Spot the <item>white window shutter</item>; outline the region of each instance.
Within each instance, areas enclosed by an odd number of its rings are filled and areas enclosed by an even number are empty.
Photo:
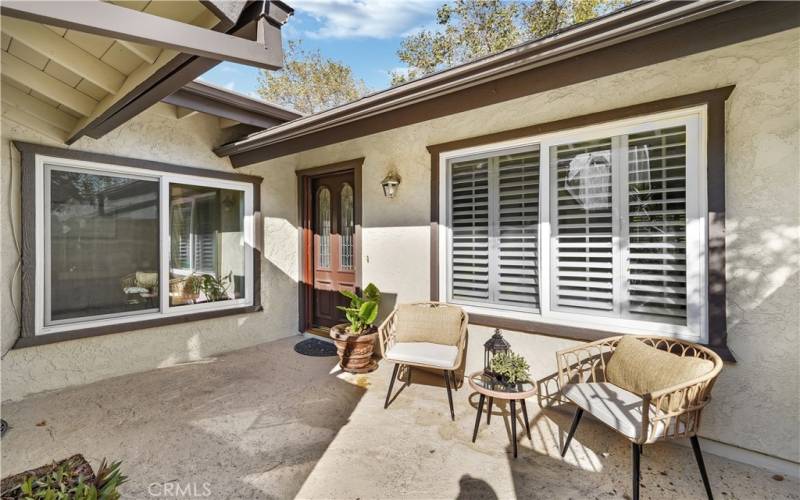
[[[489,183],[489,162],[485,159],[452,163],[451,168],[451,207],[450,215],[452,235],[451,246],[451,279],[450,294],[452,299],[458,300],[484,302],[490,300],[489,274],[490,270],[489,251],[490,224]]]
[[[681,126],[628,135],[627,180],[628,225],[626,275],[627,303],[628,311],[632,317],[648,317],[644,319],[686,318],[686,127]]]
[[[539,311],[538,246],[538,223],[540,154],[538,147],[533,151],[501,156],[497,160],[497,211],[494,234],[497,242],[497,262],[493,281],[496,288],[495,303],[523,308],[533,311]]]
[[[583,312],[614,311],[614,268],[613,264],[614,248],[613,242],[614,230],[612,151],[612,138],[601,139],[551,147],[551,163],[551,225],[552,243],[551,306],[555,309]]]

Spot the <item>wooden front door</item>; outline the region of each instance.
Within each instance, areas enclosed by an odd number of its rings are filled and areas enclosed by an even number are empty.
[[[312,325],[318,327],[329,327],[346,321],[343,313],[335,306],[346,305],[350,302],[338,292],[344,289],[356,292],[355,211],[356,194],[353,171],[315,177],[311,184],[313,215],[312,221],[313,239],[313,310]]]

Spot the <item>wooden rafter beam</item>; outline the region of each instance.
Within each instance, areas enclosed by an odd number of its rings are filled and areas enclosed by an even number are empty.
[[[123,40],[118,40],[119,43],[138,57],[149,64],[153,64],[160,54],[161,50],[157,47],[150,45],[146,45]]]
[[[125,75],[57,34],[43,25],[9,17],[3,19],[2,28],[3,32],[11,36],[41,54],[58,63],[106,91],[113,94],[118,92],[125,80]]]
[[[89,116],[95,108],[97,101],[33,66],[9,53],[4,53],[0,62],[0,71],[9,78],[38,92],[84,116]]]
[[[234,25],[238,21],[248,2],[245,0],[200,0],[201,3],[209,10],[214,13],[217,17],[221,21]]]
[[[0,11],[3,15],[137,43],[154,45],[210,59],[230,61],[276,71],[282,67],[282,53],[280,44],[268,46],[192,25],[100,1],[39,1],[35,2],[12,0],[0,3]],[[265,40],[274,42],[275,37],[272,31],[277,30],[279,36],[281,28],[270,21],[271,30]]]
[[[254,112],[246,109],[236,108],[226,104],[192,92],[185,89],[181,89],[162,100],[164,102],[178,106],[178,109],[182,108],[189,109],[199,112],[245,124],[251,125],[260,128],[268,128],[274,126],[283,122],[283,121]]]
[[[2,92],[2,101],[4,105],[14,107],[66,132],[69,132],[76,126],[77,120],[68,114],[14,87],[3,82],[0,88]]]

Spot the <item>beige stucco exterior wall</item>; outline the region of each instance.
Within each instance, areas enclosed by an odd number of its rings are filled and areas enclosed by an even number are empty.
[[[19,152],[10,148],[10,141],[15,140],[64,147],[58,143],[16,123],[2,119],[2,146],[0,152],[2,171],[0,230],[2,250],[0,305],[2,358],[2,400],[17,399],[27,394],[95,381],[109,377],[209,358],[216,354],[295,334],[297,322],[296,283],[296,248],[281,250],[270,244],[262,258],[262,296],[263,312],[147,329],[22,349],[9,350],[18,336],[19,326],[15,309],[20,310],[20,274],[15,272],[18,260],[11,229],[20,237],[20,177]],[[221,140],[218,119],[202,115],[195,115],[179,120],[169,115],[166,105],[158,105],[99,140],[83,138],[74,145],[73,149],[133,157],[208,169],[234,171],[226,158],[217,158],[210,149]],[[283,194],[294,190],[294,175],[291,169],[274,168],[268,172],[262,186],[262,209],[271,215],[265,221],[268,236],[278,241],[296,241],[297,235],[294,225],[296,208],[283,202]]]
[[[800,463],[800,314],[800,207],[797,202],[800,189],[800,30],[794,30],[620,74],[292,155],[245,169],[263,176],[277,170],[302,169],[363,156],[363,282],[375,282],[393,300],[408,302],[429,299],[429,263],[430,158],[424,146],[735,84],[736,88],[727,103],[727,255],[729,344],[739,362],[726,367],[714,391],[714,399],[705,415],[703,437]],[[554,351],[574,342],[527,334],[508,332],[512,346],[530,358],[536,377],[552,373],[555,364]],[[488,328],[471,328],[468,369],[481,365],[480,345],[489,333]],[[384,199],[378,182],[393,167],[403,178],[396,199]]]

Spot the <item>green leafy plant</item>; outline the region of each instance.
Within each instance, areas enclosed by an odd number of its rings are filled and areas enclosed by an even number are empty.
[[[530,379],[529,370],[529,366],[525,358],[510,351],[509,352],[496,354],[492,359],[490,363],[490,367],[491,371],[505,382],[512,384],[528,381]]]
[[[200,277],[199,287],[209,301],[217,301],[229,299],[227,292],[232,280],[232,271],[227,274],[227,275],[218,277],[214,275],[206,274]]]
[[[39,500],[117,500],[122,497],[117,489],[128,480],[120,471],[121,462],[108,463],[103,459],[96,475],[92,476],[90,468],[81,455],[76,455],[59,463],[55,463],[51,466],[38,469],[29,474],[23,474],[25,479],[2,492],[2,499]]]
[[[342,290],[340,293],[350,299],[350,303],[348,307],[340,306],[336,306],[341,310],[345,312],[345,315],[350,324],[347,331],[352,335],[361,335],[368,332],[377,318],[379,307],[381,300],[381,293],[375,285],[371,283],[363,290],[361,297],[354,293],[348,290]]]

